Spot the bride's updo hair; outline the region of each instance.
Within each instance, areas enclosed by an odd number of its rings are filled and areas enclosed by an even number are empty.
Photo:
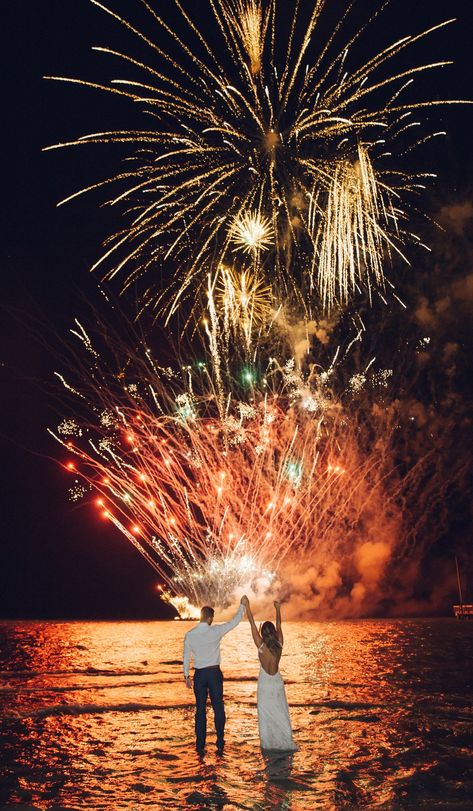
[[[281,650],[282,646],[277,637],[277,633],[274,624],[270,621],[265,621],[261,628],[261,636],[264,642],[271,652],[275,657]]]

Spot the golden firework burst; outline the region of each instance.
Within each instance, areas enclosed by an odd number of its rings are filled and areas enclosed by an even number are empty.
[[[235,335],[243,334],[245,346],[250,347],[253,333],[270,320],[272,312],[272,289],[261,273],[252,269],[238,270],[234,267],[221,266],[215,290],[215,297],[217,301],[216,311],[220,312],[223,328],[231,331]]]
[[[396,195],[380,183],[375,174],[368,151],[364,146],[358,145],[356,161],[341,160],[328,179],[328,187],[322,206],[316,189],[310,197],[308,226],[314,241],[312,272],[313,285],[317,285],[324,309],[329,312],[334,302],[346,304],[357,286],[366,285],[370,294],[373,286],[384,287],[384,267],[393,250],[406,259],[389,234],[400,232],[400,213],[396,208]]]
[[[249,211],[236,218],[230,228],[230,237],[231,241],[235,246],[233,250],[256,255],[261,251],[267,251],[271,246],[274,241],[271,224],[268,218],[258,212]]]
[[[123,211],[126,223],[106,241],[105,251],[93,268],[106,267],[104,278],[121,277],[123,290],[146,275],[147,302],[168,320],[186,300],[192,304],[220,263],[230,263],[229,253],[237,249],[262,262],[264,253],[272,252],[271,275],[283,295],[303,301],[305,310],[345,302],[356,284],[368,290],[382,282],[381,259],[413,238],[408,228],[399,226],[412,194],[418,194],[428,175],[412,172],[412,150],[440,132],[416,134],[424,109],[453,101],[416,100],[411,84],[419,74],[451,64],[443,60],[418,65],[398,62],[416,44],[453,20],[384,44],[368,58],[360,45],[379,9],[353,33],[352,3],[348,5],[326,39],[321,21],[328,3],[293,0],[278,3],[256,0],[206,0],[205,32],[194,19],[187,1],[144,2],[143,30],[99,0],[90,1],[121,24],[149,55],[139,58],[112,47],[95,48],[124,66],[129,73],[106,84],[56,76],[56,80],[73,82],[122,98],[145,112],[147,126],[101,130],[52,147],[119,144],[127,161],[115,175],[86,186],[66,199],[94,190],[110,191],[106,203]],[[318,216],[308,217],[308,198]],[[160,282],[154,286],[151,275],[158,269]],[[147,34],[146,14],[154,34]]]

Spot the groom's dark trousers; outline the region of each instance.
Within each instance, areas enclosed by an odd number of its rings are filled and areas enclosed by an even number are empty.
[[[223,699],[223,676],[221,668],[217,665],[194,670],[194,679],[193,683],[196,702],[195,729],[197,750],[204,749],[206,738],[206,712],[207,698],[209,694],[213,709],[217,736],[217,748],[223,749],[224,741],[225,713]]]

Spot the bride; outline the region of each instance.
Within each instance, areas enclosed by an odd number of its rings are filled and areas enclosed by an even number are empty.
[[[244,597],[242,601],[246,608],[248,619],[250,623],[253,639],[258,649],[260,668],[257,690],[257,703],[260,743],[263,750],[295,751],[297,747],[293,739],[291,724],[283,679],[279,671],[279,662],[281,657],[283,644],[283,636],[281,626],[280,602],[273,602],[276,609],[276,628],[272,622],[264,622],[258,631],[253,617],[248,598]]]

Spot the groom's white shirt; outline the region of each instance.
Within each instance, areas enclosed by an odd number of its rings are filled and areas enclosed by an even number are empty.
[[[220,642],[222,637],[238,625],[244,614],[244,606],[240,605],[239,609],[233,618],[229,621],[225,623],[210,626],[205,622],[201,622],[185,634],[184,641],[183,667],[185,679],[189,676],[189,669],[191,656],[194,656],[194,666],[196,669],[218,665],[220,664]]]

